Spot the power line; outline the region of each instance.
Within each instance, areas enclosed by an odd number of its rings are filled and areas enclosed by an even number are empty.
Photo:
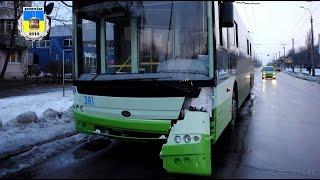
[[[300,26],[295,26],[295,28],[298,27],[295,31],[295,33],[290,37],[294,37],[300,28]],[[319,8],[320,6],[320,4],[318,4],[318,5],[314,10],[313,8],[312,15],[315,11],[315,10]],[[301,16],[300,21],[301,21],[303,17],[307,17],[307,15],[303,15],[305,16]],[[304,25],[303,23],[302,25]],[[290,32],[290,34],[291,34],[291,33]]]
[[[302,41],[305,41],[306,39],[306,35],[305,37],[306,34],[305,33],[301,33],[300,32],[301,36],[300,38],[296,38],[298,39],[297,44],[303,44],[301,45],[300,46],[300,47],[303,46],[301,47],[305,46]],[[318,4],[318,6],[312,10],[312,13],[314,17],[314,13],[320,6],[320,4]],[[313,25],[319,25],[320,23],[320,22],[317,23]],[[309,30],[310,32],[310,29],[308,29],[307,32],[308,33]],[[297,33],[293,34],[296,35],[296,34]],[[297,30],[296,32],[298,32]]]
[[[300,18],[292,30],[289,34],[291,35],[291,37],[295,37],[296,33],[297,33],[301,26],[301,25],[305,25],[303,24],[300,25],[300,23],[302,19],[307,17],[307,15],[304,15],[300,17]],[[320,4],[318,4],[318,5],[314,10],[313,8],[312,15],[315,11],[315,10],[319,8],[320,6]],[[292,35],[293,31],[295,33]]]

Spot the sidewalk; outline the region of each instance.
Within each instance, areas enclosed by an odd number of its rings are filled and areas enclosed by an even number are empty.
[[[72,111],[70,109],[73,102],[73,92],[69,88],[66,92],[65,97],[62,96],[62,91],[56,91],[25,95],[13,96],[4,98],[0,98],[0,172],[0,179],[7,176],[21,171],[42,162],[66,149],[73,147],[87,139],[88,135],[78,134],[75,129],[75,124]]]
[[[33,94],[31,95],[37,94],[50,92],[57,91],[62,91],[63,87],[62,84],[40,84],[38,85],[34,84],[20,85],[17,83],[0,82],[0,99],[9,97],[20,96],[28,95]],[[71,89],[72,87],[72,83],[69,82],[65,84],[65,89]]]
[[[306,81],[318,82],[320,85],[320,75],[312,76],[306,73],[301,73],[289,71],[281,71],[287,74],[295,77],[301,79],[308,80]]]

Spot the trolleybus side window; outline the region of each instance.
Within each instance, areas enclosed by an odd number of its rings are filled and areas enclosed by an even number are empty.
[[[96,37],[96,23],[92,21],[83,19],[82,22],[82,29],[83,27],[82,34],[82,46],[83,58],[82,67],[84,72],[82,73],[87,74],[96,74],[97,72],[97,64]]]
[[[131,34],[130,19],[122,16],[118,16],[108,17],[107,15],[106,22],[106,39],[105,43],[106,51],[106,62],[107,74],[124,73],[131,73],[131,53],[130,55],[131,49]]]

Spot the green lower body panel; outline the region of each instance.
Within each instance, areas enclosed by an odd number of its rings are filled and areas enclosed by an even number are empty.
[[[171,126],[171,121],[169,120],[155,120],[135,119],[131,119],[111,118],[103,116],[89,114],[74,110],[76,129],[79,132],[89,134],[94,134],[91,132],[95,131],[95,126],[100,126],[105,128],[116,129],[131,131],[136,132],[157,133],[162,134],[160,133],[167,134],[168,134]]]
[[[199,143],[183,144],[167,144],[163,145],[162,150],[160,155],[163,160],[163,165],[166,170],[171,173],[191,174],[208,176],[211,175],[211,139],[210,135],[201,135],[203,137]]]

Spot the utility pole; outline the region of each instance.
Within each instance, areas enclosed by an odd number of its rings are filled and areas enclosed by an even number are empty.
[[[313,33],[313,23],[312,14],[311,16],[311,20],[310,18],[311,24],[311,34],[312,38],[311,36],[312,40],[312,50],[311,57],[312,71],[312,76],[315,76],[315,72],[314,59],[314,40],[313,36],[314,38]]]
[[[295,67],[294,62],[294,58],[293,57],[295,57],[294,43],[294,38],[292,38],[292,46],[293,54],[292,60],[293,60],[291,65],[292,69],[293,73],[294,71],[294,65]]]
[[[283,43],[279,45],[283,45],[283,52],[284,56],[283,57],[283,68],[285,71],[285,58],[286,60],[285,55],[285,45],[288,45],[284,43]],[[280,51],[279,52],[280,54]]]
[[[283,46],[283,51],[284,55],[283,60],[283,66],[285,70],[285,46]]]
[[[280,63],[280,58],[281,54],[279,50],[279,55],[277,66],[280,65],[278,63]]]
[[[306,8],[302,6],[299,7],[307,10],[308,10],[310,14],[311,30],[311,34],[312,48],[311,57],[311,61],[312,71],[311,69],[312,73],[311,72],[312,76],[315,76],[315,72],[314,59],[314,47],[313,32],[313,21],[312,14],[310,10],[311,9]]]

